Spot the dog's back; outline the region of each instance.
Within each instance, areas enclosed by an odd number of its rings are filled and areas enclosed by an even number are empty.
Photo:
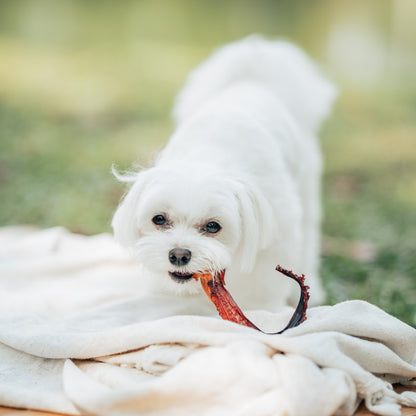
[[[177,97],[173,112],[174,119],[178,125],[186,120],[213,97],[228,87],[243,82],[257,83],[265,87],[279,98],[290,112],[298,124],[308,132],[313,134],[317,132],[322,122],[330,112],[331,106],[336,94],[336,88],[321,75],[318,69],[305,53],[294,45],[288,42],[266,40],[258,36],[251,36],[240,41],[229,44],[221,48],[208,59],[192,71],[184,87]]]

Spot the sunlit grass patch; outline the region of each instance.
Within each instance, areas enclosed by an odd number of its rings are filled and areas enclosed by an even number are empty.
[[[201,52],[189,45],[169,44],[152,41],[138,40],[134,43],[120,47],[116,45],[103,48],[92,48],[87,46],[76,50],[58,50],[40,46],[34,47],[18,41],[0,38],[0,51],[2,58],[0,62],[0,98],[16,105],[40,109],[47,114],[87,119],[110,114],[135,111],[147,114],[159,114],[168,112],[175,93],[179,86],[179,80],[183,81],[190,67],[194,65]]]

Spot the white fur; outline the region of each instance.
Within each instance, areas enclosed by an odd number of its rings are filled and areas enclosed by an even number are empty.
[[[183,271],[187,272],[227,270],[225,278],[231,293],[244,308],[275,308],[281,304],[295,304],[299,293],[296,284],[274,271],[277,264],[306,275],[313,303],[321,302],[323,294],[317,274],[319,253],[320,191],[321,157],[316,132],[329,111],[335,95],[335,88],[324,79],[303,52],[291,43],[265,40],[259,37],[251,37],[222,48],[192,72],[185,86],[178,96],[173,113],[177,124],[176,130],[152,168],[144,170],[129,178],[133,185],[115,213],[113,224],[115,236],[123,245],[133,248],[138,259],[148,270],[148,278],[154,290],[205,297],[198,282],[192,280],[180,285],[170,279],[168,271]],[[176,267],[169,263],[168,254],[172,248],[187,248],[193,253],[189,265]],[[217,235],[202,233],[201,227],[213,219],[223,226]],[[169,217],[171,226],[161,229],[152,224],[152,218],[159,213]]]

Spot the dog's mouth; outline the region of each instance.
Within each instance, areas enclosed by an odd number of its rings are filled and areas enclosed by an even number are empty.
[[[177,272],[169,272],[169,276],[173,279],[172,280],[178,283],[184,283],[188,281],[193,278],[193,274]]]

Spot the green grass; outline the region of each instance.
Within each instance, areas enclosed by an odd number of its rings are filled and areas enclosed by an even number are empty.
[[[323,228],[325,247],[322,263],[322,274],[331,303],[353,298],[365,299],[379,306],[412,325],[416,323],[416,258],[415,253],[416,231],[416,142],[416,123],[412,106],[408,106],[409,94],[404,92],[400,97],[386,91],[361,96],[358,105],[355,95],[341,97],[337,110],[324,132],[323,146],[326,162],[324,178],[324,219]],[[360,242],[364,247],[360,251]]]
[[[172,130],[169,113],[175,93],[192,67],[207,56],[214,46],[254,32],[292,37],[317,57],[321,55],[322,40],[334,14],[333,3],[322,0],[309,7],[307,2],[223,2],[181,1],[175,2],[161,1],[126,1],[121,8],[108,0],[101,3],[76,1],[71,2],[33,1],[12,2],[4,0],[0,9],[0,225],[33,224],[42,227],[62,225],[73,231],[89,234],[110,231],[111,216],[125,189],[111,175],[111,164],[127,170],[134,163],[146,164],[155,152],[163,146]],[[415,116],[416,90],[391,80],[355,89],[340,79],[343,90],[333,115],[322,131],[322,145],[326,165],[323,180],[323,252],[321,272],[330,303],[356,298],[368,300],[412,325],[416,325],[416,121]]]
[[[0,120],[2,138],[0,146],[0,165],[2,204],[0,211],[0,224],[22,224],[29,223],[47,227],[59,224],[80,232],[90,234],[110,230],[109,225],[112,213],[123,192],[123,188],[110,173],[113,162],[122,169],[128,169],[137,159],[145,162],[149,153],[167,136],[170,129],[169,122],[164,124],[131,118],[120,120],[102,120],[91,125],[71,119],[57,119],[38,114],[24,113],[0,105]]]

